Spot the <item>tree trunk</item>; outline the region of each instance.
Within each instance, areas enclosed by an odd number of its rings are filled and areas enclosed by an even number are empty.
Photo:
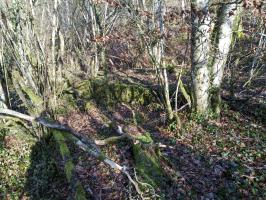
[[[166,110],[167,114],[167,118],[170,122],[172,120],[174,116],[173,111],[171,104],[169,90],[169,85],[167,72],[165,64],[165,60],[164,62],[163,59],[165,55],[164,49],[165,45],[165,42],[163,38],[161,38],[158,43],[158,60],[159,68],[163,67],[162,71],[161,69],[157,70],[162,74],[158,75],[161,77],[163,89],[163,93],[164,97]],[[160,30],[160,34],[163,35],[164,33],[164,24],[165,6],[165,2],[161,1],[163,0],[158,0],[156,3],[156,11],[158,14],[157,18],[159,30]]]
[[[0,108],[7,108],[6,97],[4,89],[0,80]]]
[[[220,114],[220,106],[221,102],[220,91],[221,84],[224,70],[230,48],[233,32],[233,25],[238,11],[236,3],[226,3],[228,4],[223,4],[220,8],[218,12],[217,21],[218,19],[216,26],[214,30],[215,37],[214,46],[216,50],[212,63],[211,70],[211,103],[213,111],[218,115]]]
[[[192,25],[192,34],[191,38],[192,42],[191,50],[192,68],[192,86],[194,106],[195,111],[200,115],[205,114],[207,110],[209,105],[208,100],[209,94],[208,89],[209,91],[209,75],[208,66],[210,43],[209,44],[210,36],[210,18],[208,9],[209,5],[208,6],[209,0],[193,0],[191,4],[192,12],[191,11]]]

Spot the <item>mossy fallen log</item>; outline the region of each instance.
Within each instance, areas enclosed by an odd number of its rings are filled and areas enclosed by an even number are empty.
[[[132,135],[129,133],[125,132],[121,129],[117,128],[117,133],[121,136],[116,136],[112,137],[102,140],[97,140],[95,141],[97,145],[106,145],[126,139],[130,141],[132,145],[133,152],[133,156],[135,161],[135,166],[137,171],[143,182],[147,183],[153,187],[156,188],[161,186],[168,181],[168,178],[161,166],[161,159],[159,149],[156,144],[155,145],[149,133],[145,133],[137,136]]]
[[[123,130],[118,128],[117,133],[121,136],[112,137],[102,140],[97,140],[95,141],[97,145],[104,145],[111,144],[115,142],[126,139],[130,141],[132,145],[133,153],[135,164],[136,169],[143,182],[147,183],[155,188],[162,186],[163,184],[167,182],[168,178],[161,166],[161,160],[159,150],[148,132],[137,136],[131,134],[123,131]]]
[[[60,153],[63,160],[64,165],[64,169],[68,183],[70,184],[72,191],[73,199],[80,200],[86,200],[86,193],[77,177],[75,173],[75,167],[71,156],[70,151],[66,143],[65,138],[65,134],[58,130],[53,130],[53,136],[57,144],[58,144]]]
[[[133,147],[133,153],[137,172],[138,172],[143,181],[148,183],[154,187],[156,188],[161,186],[161,185],[167,181],[167,178],[163,172],[163,171],[160,164],[160,157],[157,155],[153,141],[149,133],[146,133],[136,138],[136,142],[134,142]]]

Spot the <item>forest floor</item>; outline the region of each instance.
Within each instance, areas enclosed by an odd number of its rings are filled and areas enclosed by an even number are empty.
[[[186,109],[180,112],[180,117],[182,125],[181,129],[177,128],[176,123],[166,124],[165,114],[161,105],[157,103],[151,103],[144,106],[119,103],[111,107],[100,105],[93,101],[89,102],[85,108],[73,110],[58,118],[60,122],[67,125],[81,134],[92,139],[102,139],[112,136],[117,135],[116,131],[107,125],[110,121],[115,122],[130,133],[149,133],[156,144],[160,144],[160,151],[165,160],[162,164],[163,172],[168,179],[158,187],[143,191],[145,197],[152,199],[266,199],[266,146],[265,105],[265,92],[259,79],[255,86],[251,84],[251,91],[257,90],[253,93],[248,91],[236,90],[236,95],[242,95],[238,100],[232,100],[228,98],[228,90],[223,91],[224,100],[220,120],[211,119],[207,121],[200,117],[189,115]],[[50,138],[45,138],[38,140],[23,132],[19,134],[9,134],[2,138],[0,145],[0,199],[66,199],[71,191],[65,177],[58,152]],[[134,187],[122,173],[113,170],[99,161],[85,154],[72,144],[69,144],[78,177],[87,192],[95,199],[139,199]],[[121,165],[128,166],[132,177],[142,182],[140,175],[134,171],[134,160],[132,154],[132,147],[128,141],[119,141],[119,142],[100,147],[102,151],[110,158]],[[137,76],[131,70],[128,74],[117,72],[124,79],[130,80],[129,75],[133,79],[137,77],[140,83],[150,84],[151,74]]]

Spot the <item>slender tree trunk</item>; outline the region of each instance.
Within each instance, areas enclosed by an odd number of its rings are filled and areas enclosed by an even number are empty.
[[[249,78],[247,82],[242,86],[245,87],[250,84],[252,79],[253,79],[257,68],[259,64],[259,56],[265,48],[266,46],[266,45],[265,28],[263,28],[261,32],[261,36],[259,41],[258,46],[256,49],[253,61],[252,62],[251,70],[250,70],[249,74]]]
[[[167,114],[167,119],[171,121],[174,117],[173,110],[171,104],[169,92],[169,85],[167,72],[165,64],[166,63],[162,60],[164,56],[164,50],[165,42],[163,38],[161,38],[158,44],[158,63],[160,66],[158,67],[161,67],[162,65],[163,69],[161,70],[157,70],[159,71],[162,82],[163,88],[163,92],[165,103],[166,110]],[[156,8],[157,6],[156,12],[157,10],[158,15],[157,17],[160,34],[163,35],[164,33],[164,20],[165,6],[165,2],[162,1],[164,0],[159,0],[155,3],[157,3]]]
[[[185,4],[186,6],[186,0],[181,0],[181,10],[183,21],[185,19],[185,15],[186,9]]]
[[[96,21],[96,14],[93,2],[89,1],[88,6],[89,6],[89,10],[91,21],[91,30],[93,39],[94,41],[96,37],[96,36],[98,33],[99,32]],[[94,46],[93,44],[94,52],[94,61],[91,72],[92,77],[96,77],[99,69],[99,57],[98,53],[99,45],[95,40],[94,42]]]
[[[174,117],[173,110],[171,104],[169,92],[169,84],[168,80],[167,71],[165,67],[164,66],[163,72],[164,88],[164,94],[166,105],[167,116],[168,120],[170,120],[171,121]]]
[[[192,12],[191,11],[192,25],[192,37],[191,35],[192,43],[191,49],[192,55],[191,53],[192,65],[192,84],[194,107],[195,111],[199,114],[206,114],[209,105],[208,100],[209,94],[208,89],[209,91],[209,75],[208,66],[210,43],[209,44],[210,36],[210,18],[208,9],[209,5],[208,6],[209,0],[193,0],[191,4]]]
[[[0,58],[0,108],[7,108],[7,105],[9,105],[8,97],[8,92],[6,83],[5,78],[6,80],[6,71],[4,67],[4,61],[3,63],[4,55],[4,41],[3,37],[1,37],[1,41]]]
[[[216,50],[212,63],[211,70],[211,94],[211,103],[213,111],[218,115],[220,114],[220,105],[221,103],[220,90],[223,74],[228,54],[230,49],[233,32],[233,26],[235,19],[238,14],[237,3],[226,3],[221,6],[218,12],[217,21],[218,19],[216,26],[214,30],[215,37],[214,46]]]
[[[52,21],[52,34],[51,39],[52,43],[51,50],[52,67],[52,71],[53,93],[53,102],[56,106],[57,102],[56,94],[57,82],[57,77],[56,70],[57,72],[56,59],[56,38],[58,30],[58,20],[57,13],[58,5],[59,1],[58,0],[54,0],[53,10]]]
[[[0,108],[7,108],[7,104],[6,99],[7,101],[4,89],[0,80]]]

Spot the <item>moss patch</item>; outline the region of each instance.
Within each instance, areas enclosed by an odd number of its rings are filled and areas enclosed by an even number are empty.
[[[73,185],[73,181],[75,184],[74,183],[75,190],[75,199],[86,199],[85,192],[82,186],[79,181],[75,179],[74,175],[75,171],[75,167],[72,160],[69,148],[68,148],[66,143],[65,141],[65,137],[63,132],[55,130],[54,132],[53,130],[53,134],[56,141],[59,146],[61,156],[62,156],[64,163],[64,169],[66,176],[68,182]]]
[[[65,164],[65,170],[66,176],[68,181],[71,181],[73,172],[74,170],[74,165],[72,161],[70,160],[68,160]]]
[[[86,196],[85,192],[80,182],[78,182],[76,186],[76,190],[77,190],[75,197],[76,200],[85,200],[88,198],[85,198]]]
[[[59,146],[60,152],[63,158],[66,159],[70,157],[70,152],[65,142],[65,139],[63,135],[58,131],[54,131],[54,135],[55,139]]]
[[[139,143],[133,145],[133,151],[136,168],[141,177],[143,178],[144,182],[146,182],[150,184],[154,187],[158,187],[162,185],[166,180],[166,179],[162,171],[160,164],[160,160],[159,158],[151,147],[149,146],[154,142],[148,133],[139,137],[138,136],[139,142]]]
[[[93,99],[99,104],[105,105],[112,106],[120,102],[143,105],[149,103],[153,100],[153,96],[150,90],[139,85],[127,84],[118,81],[114,82],[109,82],[105,80],[101,79],[94,79],[90,80],[82,81],[78,86],[74,88],[76,95],[81,99],[85,100],[89,100]]]
[[[152,144],[153,142],[153,141],[149,133],[146,133],[142,135],[137,137],[137,141],[138,140],[142,143],[148,144]]]

